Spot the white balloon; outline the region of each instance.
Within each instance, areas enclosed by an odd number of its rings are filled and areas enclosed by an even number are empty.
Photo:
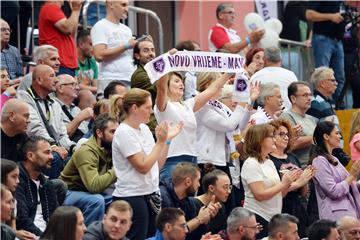
[[[244,23],[245,27],[248,32],[251,32],[257,29],[264,29],[264,25],[265,23],[263,19],[259,14],[255,13],[250,13],[246,15],[244,19]]]
[[[274,46],[278,47],[279,37],[279,35],[273,30],[269,28],[267,28],[266,30],[265,28],[265,33],[263,37],[260,41],[260,46],[263,48],[274,47]]]
[[[265,29],[269,29],[269,28],[273,30],[279,34],[280,34],[283,28],[283,26],[280,20],[273,18],[271,19],[270,19],[266,21],[265,22],[264,27],[265,25]]]

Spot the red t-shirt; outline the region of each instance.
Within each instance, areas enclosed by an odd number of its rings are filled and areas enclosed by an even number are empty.
[[[39,16],[39,45],[48,44],[53,46],[58,49],[60,58],[61,66],[69,68],[77,68],[77,54],[75,42],[73,34],[63,34],[59,29],[55,27],[55,23],[62,19],[66,18],[63,12],[59,6],[55,4],[49,4],[45,3],[41,8]]]
[[[213,43],[215,47],[219,49],[225,44],[229,42],[230,42],[229,36],[224,28],[219,26],[216,26],[212,28],[212,31],[210,37],[211,42]]]

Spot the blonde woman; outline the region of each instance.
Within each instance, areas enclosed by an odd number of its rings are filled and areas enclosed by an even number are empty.
[[[123,105],[123,95],[117,94],[113,95],[112,95],[109,101],[110,108],[109,111],[109,115],[114,118],[120,123],[123,119],[124,118]]]

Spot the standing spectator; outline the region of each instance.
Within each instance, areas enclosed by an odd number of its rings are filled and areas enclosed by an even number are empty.
[[[98,66],[95,59],[92,57],[92,53],[93,49],[92,44],[90,33],[88,30],[82,30],[77,33],[77,45],[78,65],[78,69],[74,72],[77,78],[79,83],[80,89],[85,89],[89,90],[96,95],[97,90],[98,72]]]
[[[299,80],[293,72],[281,67],[281,50],[277,47],[270,47],[265,49],[264,53],[265,61],[265,67],[257,72],[252,76],[250,80],[260,82],[261,84],[270,83],[274,83],[278,84],[280,89],[281,95],[285,109],[291,109],[291,104],[288,97],[287,91],[290,84]]]
[[[128,12],[129,0],[120,0],[118,1],[106,1],[106,18],[100,20],[94,25],[91,31],[91,36],[94,47],[94,56],[97,61],[100,62],[100,70],[98,86],[98,92],[103,92],[108,83],[114,80],[119,80],[128,87],[130,87],[130,80],[132,75],[135,70],[132,60],[133,51],[131,50],[135,45],[137,41],[133,39],[131,29],[119,21],[124,20],[128,17]]]
[[[292,130],[290,123],[286,120],[278,119],[269,123],[275,127],[274,137],[275,140],[276,150],[270,153],[270,158],[274,163],[280,178],[284,172],[295,169],[300,169],[301,165],[297,157],[290,152],[295,141],[297,141]],[[301,175],[291,186],[291,188],[287,195],[283,198],[282,213],[287,213],[293,215],[298,218],[298,230],[300,237],[306,237],[306,229],[308,225],[308,218],[306,212],[306,210],[302,204],[300,198],[306,196],[308,191],[308,181],[315,175],[315,169],[310,166],[303,171]]]
[[[59,205],[53,182],[48,180],[42,172],[45,169],[50,168],[52,159],[53,159],[49,142],[45,139],[41,137],[30,137],[22,148],[23,160],[19,165],[20,171],[20,183],[16,189],[15,196],[17,203],[17,212],[16,223],[17,227],[33,233],[37,236],[41,236],[53,212]]]
[[[46,65],[37,65],[33,72],[33,79],[32,86],[26,91],[20,90],[17,94],[18,98],[28,103],[30,111],[30,120],[29,127],[27,130],[27,134],[35,136],[41,136],[47,139],[52,145],[51,149],[54,155],[54,159],[51,163],[52,167],[46,174],[51,178],[57,178],[62,170],[64,162],[63,162],[67,157],[68,151],[72,152],[73,148],[75,147],[75,143],[69,139],[63,119],[62,110],[60,104],[54,100],[48,95],[56,90],[56,83],[58,80],[55,76],[54,70],[50,67]]]
[[[280,118],[285,119],[290,122],[295,131],[294,142],[291,150],[300,162],[301,168],[305,168],[308,164],[309,160],[309,152],[312,144],[313,138],[313,132],[315,128],[316,124],[316,120],[311,116],[306,113],[311,105],[312,93],[309,84],[306,82],[300,81],[291,83],[288,88],[288,97],[291,103],[291,108],[280,115]]]
[[[7,101],[2,110],[1,117],[1,158],[3,158],[17,162],[22,160],[19,153],[21,146],[26,140],[27,135],[26,134],[27,128],[30,122],[29,116],[30,118],[29,108],[28,104],[18,99],[11,99]]]
[[[71,206],[59,206],[54,212],[50,218],[49,222],[44,233],[39,240],[61,239],[72,240],[82,240],[86,227],[84,223],[84,219],[82,213],[78,208]]]
[[[245,73],[249,79],[251,78],[253,74],[260,70],[264,68],[265,64],[264,48],[252,48],[248,50],[245,57],[246,60],[244,70],[245,68]]]
[[[360,238],[360,220],[353,217],[347,216],[344,217],[337,221],[338,229],[340,236],[340,240],[359,240]]]
[[[309,227],[308,234],[308,240],[317,240],[321,239],[330,240],[339,240],[340,236],[337,230],[336,222],[331,220],[323,219],[324,220],[319,220],[315,222]]]
[[[278,118],[281,113],[283,101],[279,85],[272,83],[266,83],[260,85],[260,93],[257,99],[257,102],[259,105],[256,111],[250,118],[250,122],[254,122],[254,124],[262,124],[270,122],[270,121]]]
[[[9,25],[5,20],[1,19],[0,18],[1,38],[1,65],[6,67],[6,69],[10,77],[14,84],[19,82],[19,77],[23,76],[22,62],[21,59],[19,50],[15,47],[9,44],[10,36],[12,30],[11,30]]]
[[[12,98],[16,95],[16,88],[18,85],[19,84],[15,84],[11,85],[10,81],[9,76],[5,67],[3,66],[0,67],[1,86],[1,103],[0,112],[2,108],[6,101]]]
[[[309,1],[309,7],[305,12],[307,21],[313,22],[312,48],[314,52],[315,67],[325,66],[330,67],[334,70],[335,78],[338,86],[333,94],[333,103],[339,103],[343,101],[340,99],[340,94],[344,86],[345,81],[344,62],[344,54],[342,41],[345,29],[345,22],[343,17],[340,12],[343,1]]]
[[[50,66],[54,70],[56,74],[59,72],[60,64],[60,59],[59,54],[57,48],[54,47],[50,45],[44,45],[39,46],[35,49],[33,56],[33,60],[37,65],[42,64]],[[24,76],[18,88],[18,90],[24,90],[26,91],[31,86],[32,82],[32,71]]]
[[[277,214],[272,217],[269,224],[269,231],[268,236],[269,234],[268,240],[284,240],[282,239],[291,240],[300,240],[300,238],[298,234],[298,219],[295,217],[291,215],[287,214]]]
[[[360,112],[359,110],[354,113],[353,114],[351,122],[350,136],[349,137],[350,143],[351,157],[353,162],[358,161],[360,161]]]
[[[182,77],[177,72],[172,72],[159,79],[157,83],[157,93],[156,104],[154,107],[155,116],[158,122],[167,121],[178,123],[183,121],[184,127],[182,132],[171,142],[168,154],[168,158],[164,166],[161,170],[160,175],[160,179],[170,178],[173,169],[177,163],[184,161],[195,163],[197,163],[196,136],[196,132],[197,126],[195,114],[201,108],[218,92],[232,75],[233,74],[224,74],[212,82],[205,90],[194,97],[182,102],[184,91],[184,85]]]
[[[157,231],[155,236],[147,239],[148,240],[181,240],[185,239],[186,235],[189,231],[186,223],[185,217],[185,213],[181,209],[171,208],[163,208],[160,212],[156,218],[156,223]]]
[[[78,27],[79,17],[82,1],[80,0],[71,0],[69,3],[71,10],[71,14],[69,18],[66,17],[61,8],[65,1],[51,1],[49,0],[44,3],[40,10],[39,17],[39,41],[40,45],[47,44],[51,45],[57,48],[59,52],[61,66],[60,64],[59,74],[68,74],[74,77],[76,68],[78,67],[77,60],[76,43],[75,45],[74,35]]]
[[[230,28],[234,25],[236,16],[235,9],[231,3],[222,3],[217,6],[216,11],[217,25],[210,29],[208,37],[209,49],[214,52],[220,49],[223,49],[231,53],[235,53],[239,52],[249,45],[258,43],[260,39],[261,39],[265,32],[264,30],[254,29],[249,35],[245,37],[245,41],[240,38],[235,30]]]
[[[161,123],[156,130],[156,136],[157,142],[155,143],[152,134],[146,124],[149,120],[152,108],[151,96],[149,92],[138,88],[128,90],[130,91],[124,96],[123,105],[126,116],[124,120],[116,130],[112,146],[112,152],[113,160],[116,176],[118,177],[113,194],[114,201],[120,199],[128,202],[134,210],[133,224],[128,234],[128,238],[136,240],[142,240],[153,235],[155,231],[154,219],[161,206],[161,201],[159,193],[159,170],[166,160],[167,155],[170,143],[174,137],[178,135],[182,127],[181,123],[171,126],[167,123]]]
[[[331,154],[333,149],[340,147],[340,140],[341,136],[339,131],[334,123],[327,121],[317,123],[314,133],[314,140],[315,144],[312,148],[310,154],[310,162],[316,169],[314,180],[317,201],[320,219],[329,219],[338,220],[344,216],[352,216],[360,219],[360,194],[355,182],[360,171],[360,161],[355,162],[352,166],[349,172],[340,164],[338,159]]]
[[[311,76],[311,81],[314,86],[314,96],[311,103],[311,107],[306,113],[312,116],[318,121],[329,121],[334,123],[337,127],[341,135],[341,131],[339,121],[330,99],[334,93],[337,88],[338,84],[334,76],[334,72],[331,68],[325,67],[320,67],[315,69]],[[338,158],[341,163],[346,166],[350,158],[347,155],[342,149],[343,145],[343,139],[341,139],[341,143],[339,147],[334,149],[333,155]]]
[[[261,238],[265,237],[268,231],[268,225],[272,216],[281,212],[282,208],[282,196],[286,195],[291,185],[297,178],[299,174],[298,170],[289,171],[283,175],[281,181],[274,164],[270,159],[268,155],[277,147],[274,144],[274,127],[268,124],[252,125],[246,133],[244,141],[245,143],[245,151],[249,158],[245,160],[241,172],[241,177],[245,192],[245,197],[244,208],[245,208],[255,213],[257,221],[264,227],[257,236],[257,238]]]
[[[84,240],[105,240],[109,239],[116,240],[129,240],[126,235],[130,228],[132,224],[132,220],[133,211],[131,207],[128,202],[120,200],[112,202],[108,208],[103,220],[101,221],[97,221],[88,226],[87,230],[84,236]]]

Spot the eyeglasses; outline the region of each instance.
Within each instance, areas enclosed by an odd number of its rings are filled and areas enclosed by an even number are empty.
[[[353,236],[358,235],[360,235],[360,230],[352,230],[348,232],[349,234]]]
[[[303,98],[313,97],[313,94],[311,93],[306,93],[304,94],[300,94],[302,95],[297,94],[294,96],[305,97]]]
[[[245,228],[257,229],[261,229],[262,227],[263,226],[259,223],[255,224],[257,225],[251,226],[242,226]]]
[[[188,227],[186,223],[182,223],[184,224],[176,225],[172,225],[178,227],[179,227],[185,230],[188,230]]]
[[[336,83],[337,82],[336,79],[332,78],[333,79],[325,79],[323,80],[330,81],[333,83]]]
[[[289,138],[289,133],[281,132],[275,135],[278,136],[284,139],[285,137],[288,138]]]
[[[225,11],[222,13],[228,14],[232,16],[237,16],[237,14],[235,12],[231,11]]]
[[[11,34],[12,30],[9,28],[1,28],[1,32],[4,32],[9,31]]]
[[[76,82],[73,82],[69,83],[64,83],[60,85],[71,85],[73,87],[77,86],[79,84]]]
[[[229,192],[231,192],[233,187],[232,185],[225,185],[221,187],[223,188],[223,189]]]

